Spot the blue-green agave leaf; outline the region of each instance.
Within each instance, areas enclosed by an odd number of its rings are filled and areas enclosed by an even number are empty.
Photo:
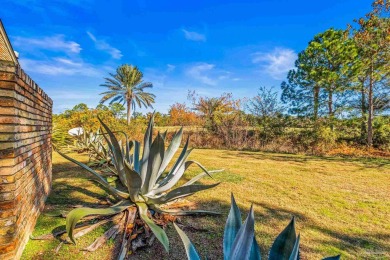
[[[185,162],[185,170],[186,170],[193,164],[197,165],[198,167],[202,169],[204,173],[206,173],[209,177],[213,178],[212,177],[208,170],[200,163],[196,161],[192,160],[189,160]]]
[[[255,235],[253,238],[253,241],[250,254],[249,259],[250,260],[261,260],[261,253],[260,248],[256,240]]]
[[[82,163],[77,161],[70,157],[64,154],[57,150],[57,154],[58,153],[63,157],[68,160],[78,165],[89,172],[95,176],[97,181],[108,190],[116,197],[118,198],[125,199],[129,198],[129,194],[118,190],[111,186],[102,176],[86,165]]]
[[[107,133],[109,137],[110,140],[107,139],[105,134],[103,134],[104,137],[109,145],[113,158],[114,165],[118,175],[122,183],[122,184],[126,186],[126,182],[124,170],[124,160],[121,147],[119,143],[114,134],[104,122],[98,117],[98,119],[101,124]]]
[[[130,153],[130,152],[134,145],[134,142],[130,141],[126,142],[126,158],[130,164],[130,166],[133,162],[133,159]]]
[[[150,202],[156,204],[163,204],[176,199],[188,196],[200,191],[212,188],[220,184],[221,183],[215,183],[217,184],[207,185],[196,185],[182,186],[173,190],[169,192],[168,193],[156,198],[150,197],[148,197]]]
[[[241,259],[245,260],[249,259],[253,242],[254,234],[254,216],[253,205],[252,205],[249,212],[247,217],[244,223],[239,230],[233,243],[228,259]]]
[[[140,164],[140,173],[142,180],[143,184],[142,185],[144,184],[146,178],[148,165],[150,152],[152,141],[153,130],[154,118],[154,112],[151,118],[150,118],[148,126],[144,136],[144,142],[143,153],[142,158]]]
[[[169,241],[167,236],[164,230],[155,224],[147,215],[148,210],[148,206],[144,203],[136,203],[138,207],[140,216],[143,221],[147,224],[152,231],[156,237],[161,243],[164,247],[167,252],[169,252]]]
[[[184,163],[186,159],[189,155],[192,150],[188,151],[187,152],[189,140],[188,137],[186,143],[184,146],[178,158],[173,166],[167,175],[160,181],[159,180],[158,186],[159,188],[165,185],[169,182],[169,180],[173,178],[173,174],[174,176],[178,170]]]
[[[224,259],[227,260],[230,255],[231,249],[232,247],[237,234],[242,225],[242,222],[241,213],[236,203],[233,193],[231,195],[231,206],[227,220],[225,226],[223,242],[223,247]]]
[[[186,234],[174,223],[173,224],[182,241],[184,245],[186,252],[188,260],[200,260],[200,257],[196,250],[194,246],[191,242]]]
[[[166,135],[167,137],[168,130],[165,131],[165,132],[161,134],[161,135],[163,139],[164,142],[166,139]]]
[[[142,180],[140,176],[137,172],[133,170],[130,164],[126,161],[125,162],[125,174],[127,185],[129,191],[130,199],[134,202],[138,201],[138,196],[140,192],[142,183]]]
[[[176,184],[180,179],[183,175],[185,171],[185,167],[183,163],[177,170],[175,173],[168,175],[165,179],[165,185],[158,187],[157,184],[151,192],[151,194],[156,195],[163,193],[175,186]]]
[[[209,175],[213,175],[214,173],[218,173],[224,171],[223,169],[219,170],[208,171],[208,175],[206,172],[203,172],[194,177],[183,185],[183,186],[187,186],[192,184],[196,182],[204,177]]]
[[[137,141],[133,141],[134,143],[134,154],[133,152],[134,159],[133,157],[134,170],[139,173],[140,173],[140,143]]]
[[[164,143],[163,139],[159,133],[152,144],[149,156],[149,160],[148,165],[147,172],[142,189],[142,193],[145,194],[154,187],[158,178],[158,172],[164,157]]]
[[[165,192],[171,188],[176,185],[183,175],[185,171],[185,161],[188,156],[189,156],[193,149],[191,149],[187,151],[186,152],[182,158],[180,159],[181,163],[178,168],[172,169],[163,180],[159,182],[151,192],[153,194],[158,194],[164,192]]]
[[[189,210],[189,211],[174,209],[162,209],[158,207],[155,205],[150,205],[150,208],[154,210],[159,213],[165,213],[176,216],[185,216],[204,215],[221,215],[221,213],[212,211],[202,210]]]
[[[339,260],[341,256],[342,255],[337,255],[335,256],[334,256],[323,258],[323,260]]]
[[[299,260],[299,251],[300,237],[300,233],[297,238],[292,252],[289,258],[289,260]]]
[[[159,170],[158,175],[159,178],[163,173],[167,167],[169,163],[172,159],[174,155],[178,149],[182,140],[183,128],[181,128],[178,133],[177,133],[173,136],[172,140],[167,149],[165,152],[164,158]]]
[[[289,258],[292,253],[296,240],[295,223],[295,219],[294,216],[288,225],[278,236],[275,240],[272,246],[270,251],[269,258],[270,260],[274,260],[289,259]]]
[[[69,212],[66,218],[66,230],[68,235],[70,239],[74,244],[76,243],[73,234],[74,229],[78,221],[84,217],[91,215],[111,215],[119,213],[123,211],[128,208],[131,204],[131,202],[127,200],[123,201],[122,201],[111,207],[107,208],[98,209],[94,208],[77,208]]]

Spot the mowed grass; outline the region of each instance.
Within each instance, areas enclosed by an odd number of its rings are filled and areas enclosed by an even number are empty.
[[[312,157],[306,156],[255,152],[195,149],[190,158],[199,161],[209,169],[225,169],[225,172],[216,174],[214,180],[204,179],[203,183],[222,182],[212,190],[198,193],[188,198],[200,208],[221,211],[222,217],[182,217],[181,222],[194,228],[185,230],[203,258],[214,259],[222,259],[222,239],[224,226],[230,206],[230,193],[234,193],[237,202],[245,217],[251,204],[254,204],[256,223],[256,238],[260,245],[263,256],[266,256],[274,239],[288,223],[293,215],[296,219],[296,229],[301,235],[301,259],[319,259],[326,256],[341,254],[343,259],[390,259],[390,161],[383,159],[355,159]],[[71,209],[71,205],[92,206],[105,200],[107,194],[91,180],[89,174],[54,153],[53,158],[53,189],[48,199],[45,213]],[[59,241],[29,241],[21,259],[114,259],[117,251],[114,241],[110,241],[95,253],[80,251],[106,230],[108,225],[78,240],[78,245],[65,244],[55,253]],[[162,246],[155,242],[154,247],[140,250],[133,255],[133,259],[185,259],[184,247],[170,224],[166,230],[172,247],[169,254],[164,252]],[[64,228],[65,219],[53,217],[42,214],[36,225],[33,236],[51,232],[53,229]],[[184,182],[199,172],[194,166],[183,179]],[[71,154],[81,160],[87,160],[86,156]]]

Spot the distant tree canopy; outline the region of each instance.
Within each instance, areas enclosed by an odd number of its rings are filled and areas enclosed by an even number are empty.
[[[389,83],[390,67],[390,23],[389,12],[390,6],[388,1],[379,0],[373,3],[373,11],[364,17],[357,20],[357,28],[342,30],[329,29],[317,35],[309,43],[306,49],[299,54],[295,64],[295,68],[288,73],[287,80],[281,84],[282,92],[281,100],[288,106],[289,113],[301,116],[311,117],[315,122],[321,115],[326,115],[331,126],[335,116],[355,115],[358,110],[361,116],[361,139],[365,141],[369,147],[373,145],[373,120],[374,116],[389,109],[390,105],[390,87]]]
[[[196,125],[200,123],[198,116],[184,103],[176,103],[172,105],[171,105],[168,113],[170,118],[170,124],[176,126],[181,126]]]

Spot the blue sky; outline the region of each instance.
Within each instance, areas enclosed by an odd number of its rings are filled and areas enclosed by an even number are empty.
[[[298,52],[304,49],[314,35],[331,27],[345,29],[347,25],[371,10],[371,0],[337,0],[319,1],[297,0],[219,1],[215,0],[181,1],[148,1],[144,0],[132,1],[55,0],[49,1],[27,0],[1,0],[0,18],[5,26],[15,50],[19,52],[21,65],[54,101],[54,113],[60,112],[82,102],[92,107],[97,105],[104,88],[100,86],[109,72],[114,72],[117,66],[126,63],[137,65],[144,73],[145,80],[154,83],[152,92],[157,95],[155,109],[162,112],[167,112],[171,103],[187,101],[188,90],[196,90],[199,95],[217,96],[225,92],[231,92],[235,98],[253,97],[260,86],[273,87],[278,91],[281,82],[286,76],[287,71],[292,68]]]

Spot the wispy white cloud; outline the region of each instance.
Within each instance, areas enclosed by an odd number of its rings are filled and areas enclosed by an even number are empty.
[[[171,64],[167,64],[167,72],[171,72],[175,70],[176,68],[176,66]]]
[[[100,50],[104,51],[110,54],[112,58],[117,59],[121,59],[122,55],[123,56],[120,50],[116,48],[113,47],[105,41],[103,40],[97,39],[92,33],[87,31],[87,33],[90,39],[94,42],[97,49]]]
[[[219,81],[220,80],[224,80],[229,78],[229,76],[227,75],[220,75],[222,76],[218,76]]]
[[[101,75],[100,71],[92,65],[81,61],[77,62],[64,58],[55,58],[48,60],[41,60],[25,59],[21,58],[20,62],[23,68],[27,69],[28,73],[32,72],[41,74],[54,76],[63,75],[71,76],[75,75],[79,75],[92,77]]]
[[[203,63],[199,63],[201,64],[194,65],[187,69],[186,72],[187,75],[205,84],[214,86],[217,84],[217,80],[216,80],[212,78],[208,74],[215,68],[215,64]]]
[[[252,54],[252,62],[256,64],[261,64],[266,73],[270,75],[274,79],[280,80],[285,78],[288,71],[294,68],[294,63],[297,58],[297,54],[294,50],[286,48],[280,48],[280,47],[268,52],[257,52]]]
[[[69,53],[67,54],[73,53],[78,54],[82,50],[81,46],[77,42],[65,40],[65,35],[56,35],[52,36],[39,38],[17,37],[13,37],[13,46],[31,49],[41,49],[55,51]]]
[[[79,62],[76,62],[72,60],[66,58],[62,58],[56,57],[58,58],[54,58],[53,60],[66,65],[74,67],[82,67],[83,63]]]
[[[184,34],[184,36],[187,40],[196,41],[200,41],[204,42],[206,41],[206,37],[205,35],[194,31],[190,31],[183,29],[182,30]]]

